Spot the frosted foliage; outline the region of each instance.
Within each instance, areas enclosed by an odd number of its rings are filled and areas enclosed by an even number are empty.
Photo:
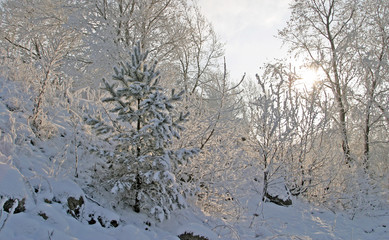
[[[109,179],[111,192],[116,194],[121,198],[126,199],[125,204],[133,207],[135,211],[143,210],[154,216],[159,220],[169,217],[170,211],[186,206],[181,198],[172,169],[173,165],[197,151],[181,149],[176,152],[169,149],[174,138],[179,138],[179,132],[183,128],[178,124],[185,120],[186,115],[174,111],[173,103],[181,99],[182,92],[178,94],[172,91],[171,97],[165,96],[164,89],[159,86],[160,75],[156,68],[157,62],[150,64],[146,61],[149,52],[141,52],[139,43],[133,50],[130,63],[120,64],[120,68],[115,68],[113,79],[116,82],[112,84],[104,80],[105,89],[110,95],[102,100],[111,108],[108,118],[112,121],[105,121],[100,118],[89,117],[86,122],[94,128],[99,135],[105,135],[115,146],[114,151],[106,155],[113,163],[113,170]]]

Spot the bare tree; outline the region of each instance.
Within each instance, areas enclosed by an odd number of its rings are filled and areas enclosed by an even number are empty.
[[[387,124],[381,125],[386,121],[388,122],[384,106],[388,103],[384,100],[388,95],[388,62],[387,60],[389,52],[389,27],[388,29],[389,20],[388,16],[389,10],[389,4],[384,1],[377,0],[363,3],[360,9],[360,15],[359,17],[363,19],[362,26],[359,31],[360,37],[355,40],[355,49],[358,55],[357,62],[360,71],[359,75],[360,79],[359,85],[362,89],[354,93],[356,99],[359,105],[364,105],[363,118],[361,125],[363,130],[363,163],[366,171],[369,166],[371,151],[371,146],[374,142],[376,137],[372,133],[376,127],[382,129],[379,125],[389,127]],[[386,141],[386,139],[376,139],[376,141]],[[387,128],[383,127],[383,131],[387,131]]]
[[[109,77],[108,73],[122,61],[129,58],[129,49],[139,41],[142,47],[150,50],[150,56],[159,60],[160,65],[171,60],[175,54],[175,50],[186,34],[185,27],[182,23],[183,18],[182,14],[187,6],[182,1],[176,0],[156,0],[150,1],[128,0],[116,0],[112,1],[104,0],[93,0],[79,3],[80,15],[74,18],[75,25],[85,34],[84,38],[85,44],[84,53],[86,62],[88,63],[84,69],[86,72],[87,83],[96,85],[99,80],[94,78],[94,75]]]
[[[357,4],[355,0],[298,0],[291,5],[292,13],[286,28],[279,32],[279,35],[285,42],[290,44],[292,51],[303,56],[308,63],[319,67],[325,74],[326,78],[323,83],[331,92],[336,105],[336,113],[334,119],[339,129],[341,137],[341,143],[346,165],[352,161],[352,157],[349,140],[350,136],[347,127],[347,117],[349,110],[349,105],[348,101],[349,93],[349,88],[354,78],[355,72],[353,65],[354,51],[351,51],[351,43],[357,29],[351,28],[353,22]]]
[[[213,80],[211,75],[221,68],[220,64],[224,53],[223,44],[221,43],[213,29],[212,25],[207,21],[198,8],[196,6],[187,9],[184,16],[184,22],[187,27],[187,34],[185,40],[181,46],[177,49],[177,53],[179,62],[180,76],[181,81],[180,82],[184,87],[186,93],[191,95],[196,93],[200,93],[203,88],[207,88],[207,84]]]
[[[285,176],[283,174],[288,152],[289,142],[293,142],[292,138],[295,127],[292,116],[297,114],[296,110],[293,106],[289,105],[288,92],[288,82],[293,80],[293,76],[287,73],[285,66],[281,63],[274,64],[266,64],[262,76],[256,75],[258,86],[255,90],[249,97],[249,121],[251,126],[250,137],[250,142],[254,152],[257,154],[257,158],[263,171],[263,179],[262,202],[268,199],[277,201],[281,204],[291,204],[281,197],[276,200],[277,196],[269,192],[269,184],[275,180],[283,180]]]
[[[378,170],[378,166],[386,159],[386,149],[388,141],[387,100],[388,93],[387,80],[388,33],[387,22],[388,4],[384,1],[336,0],[297,0],[291,5],[292,13],[286,28],[279,32],[279,36],[290,46],[290,52],[303,59],[307,65],[312,65],[319,68],[323,75],[317,85],[317,100],[314,107],[322,113],[330,114],[330,119],[319,132],[322,136],[320,142],[315,143],[311,152],[318,156],[319,149],[332,149],[322,162],[326,165],[320,169],[328,174],[329,178],[320,177],[321,182],[313,182],[315,195],[323,197],[320,202],[347,209],[356,209],[368,206],[367,202],[375,201],[379,198],[363,201],[363,195],[367,199],[375,188],[375,172],[382,176],[387,175],[387,170]],[[339,139],[343,157],[337,156],[338,148],[330,140]],[[372,166],[374,170],[368,171]],[[325,119],[319,117],[320,121]]]

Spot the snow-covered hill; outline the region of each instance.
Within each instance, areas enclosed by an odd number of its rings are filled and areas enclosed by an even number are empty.
[[[37,138],[29,127],[28,118],[31,114],[32,104],[32,95],[19,83],[1,78],[0,83],[0,192],[1,199],[0,240],[49,239],[119,239],[142,240],[177,239],[180,234],[190,232],[211,239],[372,239],[389,239],[389,210],[371,213],[370,216],[358,215],[351,220],[349,215],[340,213],[335,214],[328,210],[312,206],[297,199],[293,199],[293,205],[289,207],[282,207],[269,203],[261,203],[257,192],[249,191],[240,201],[242,211],[235,222],[226,222],[203,213],[193,204],[189,204],[189,209],[175,211],[171,218],[160,223],[148,218],[146,215],[134,213],[131,209],[119,209],[108,191],[104,194],[99,192],[98,181],[99,177],[95,170],[104,168],[104,160],[91,153],[92,146],[97,147],[105,143],[97,140],[87,134],[80,123],[71,119],[71,105],[67,111],[56,108],[54,103],[47,125],[49,136],[44,139]]]
[[[90,147],[80,142],[87,142],[86,135],[80,133],[81,126],[70,126],[69,114],[65,111],[58,111],[48,124],[53,134],[47,139],[42,140],[34,136],[28,124],[28,118],[32,108],[31,96],[28,92],[24,92],[21,84],[1,79],[0,84],[0,190],[2,214],[0,220],[0,239],[146,239],[178,239],[177,235],[187,232],[194,232],[198,230],[209,238],[214,237],[208,227],[202,224],[202,219],[194,215],[193,211],[185,210],[179,213],[185,218],[181,228],[177,224],[167,231],[157,226],[154,221],[141,214],[136,214],[129,210],[124,213],[115,213],[109,203],[114,200],[108,198],[103,199],[93,192],[96,188],[91,185],[94,181],[93,169],[104,161],[90,152]],[[23,210],[19,211],[17,204],[22,206]]]

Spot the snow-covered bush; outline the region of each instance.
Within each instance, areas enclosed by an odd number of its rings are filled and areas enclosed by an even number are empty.
[[[78,62],[74,57],[80,51],[81,41],[81,34],[75,28],[68,25],[68,21],[70,16],[76,8],[62,0],[48,1],[37,0],[31,1],[22,1],[8,0],[1,3],[0,14],[2,18],[0,25],[1,38],[0,43],[0,54],[4,54],[4,67],[6,70],[7,77],[13,80],[20,80],[25,83],[26,89],[31,88],[34,90],[34,104],[29,122],[33,131],[39,138],[48,139],[56,135],[57,131],[56,127],[52,124],[48,115],[48,109],[56,102],[56,98],[64,95],[64,89],[70,88],[72,77],[77,68]]]
[[[187,114],[178,113],[174,109],[173,102],[180,101],[182,93],[175,94],[173,90],[170,98],[164,94],[164,89],[160,87],[159,82],[160,78],[159,73],[156,69],[157,61],[149,66],[146,60],[148,52],[142,52],[138,42],[131,55],[131,63],[121,63],[120,69],[115,69],[113,80],[117,83],[111,84],[103,79],[105,86],[104,90],[108,92],[110,96],[102,100],[110,105],[109,122],[104,121],[101,117],[97,118],[88,117],[85,122],[92,126],[98,135],[105,135],[105,139],[109,141],[115,146],[113,150],[107,150],[106,155],[111,161],[111,179],[108,180],[112,193],[117,194],[120,199],[125,202],[125,205],[132,206],[135,212],[145,211],[160,221],[169,217],[171,211],[185,206],[185,200],[181,195],[173,173],[172,168],[181,161],[194,154],[197,150],[189,150],[181,149],[173,151],[171,147],[173,138],[179,138],[179,131],[184,130],[179,124],[185,120]]]

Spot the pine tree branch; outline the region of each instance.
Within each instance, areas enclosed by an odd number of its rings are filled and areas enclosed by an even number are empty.
[[[33,55],[35,60],[40,58],[41,57],[37,54],[31,51],[33,50],[29,49],[26,47],[12,41],[7,37],[4,37],[4,39],[16,47],[20,48],[32,54]]]

